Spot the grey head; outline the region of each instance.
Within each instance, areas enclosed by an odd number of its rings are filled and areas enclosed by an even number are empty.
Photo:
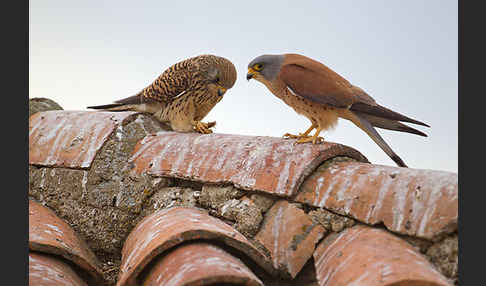
[[[247,79],[251,79],[255,73],[258,73],[264,77],[267,81],[273,81],[277,76],[280,71],[280,69],[284,60],[284,55],[262,55],[257,57],[250,62],[248,66],[248,70]]]

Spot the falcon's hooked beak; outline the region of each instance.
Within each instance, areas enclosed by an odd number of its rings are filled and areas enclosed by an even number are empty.
[[[256,73],[257,75],[257,71],[256,71],[252,68],[248,68],[248,71],[246,77],[248,81],[253,78]]]
[[[226,88],[221,87],[217,89],[219,90],[217,91],[218,95],[219,96],[223,96],[225,94],[226,90]]]

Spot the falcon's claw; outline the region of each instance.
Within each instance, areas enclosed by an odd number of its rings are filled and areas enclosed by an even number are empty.
[[[301,137],[300,139],[296,140],[294,144],[300,144],[304,143],[311,142],[314,144],[318,144],[324,142],[324,138],[320,136],[308,136],[306,137]]]
[[[196,121],[194,127],[195,130],[200,133],[205,134],[209,134],[213,132],[210,128],[215,126],[216,124],[216,122],[215,121],[206,123],[200,121]]]
[[[320,143],[324,141],[323,137],[318,136],[320,133],[322,129],[314,124],[313,124],[303,133],[299,133],[299,135],[295,135],[288,133],[286,133],[282,136],[287,139],[291,138],[292,139],[298,139],[293,143],[295,144],[299,144],[308,142],[312,142],[314,144]],[[312,136],[308,135],[314,129],[316,129],[316,133]]]
[[[294,135],[289,133],[285,133],[283,136],[283,138],[288,139],[298,139],[312,137],[307,135],[306,135],[302,133],[299,133],[299,135]]]

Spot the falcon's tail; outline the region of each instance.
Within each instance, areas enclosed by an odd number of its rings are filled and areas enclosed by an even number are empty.
[[[400,167],[408,167],[403,161],[391,148],[384,140],[375,129],[372,124],[369,122],[367,117],[357,112],[349,112],[353,115],[346,119],[350,120],[357,126],[370,136],[373,141],[396,163]],[[406,126],[411,129],[413,128]],[[386,129],[391,129],[390,127]],[[396,130],[395,128],[391,130]],[[402,125],[404,124],[398,123]],[[378,125],[375,126],[379,127]]]
[[[136,106],[142,103],[142,98],[139,94],[132,96],[119,100],[115,101],[115,103],[111,104],[102,105],[96,106],[90,106],[86,108],[93,109],[98,109],[112,111],[122,111],[135,110]]]
[[[420,131],[409,126],[399,122],[396,120],[389,119],[368,114],[355,111],[353,113],[357,114],[362,118],[366,119],[372,126],[384,129],[410,133],[426,137],[428,136],[424,133]]]
[[[93,109],[111,111],[128,111],[147,112],[153,114],[157,112],[161,112],[161,110],[165,108],[166,104],[165,102],[160,102],[142,97],[140,94],[139,94],[119,100],[115,101],[115,103],[111,104],[102,105],[96,106],[90,106],[86,108]]]
[[[430,126],[422,122],[406,116],[379,105],[377,104],[373,105],[362,102],[358,102],[353,104],[349,109],[354,112],[359,112],[360,114],[364,114],[368,115],[387,119],[397,121],[409,122],[415,124],[430,127]]]
[[[103,105],[95,106],[89,106],[86,108],[91,109],[103,110],[112,111],[123,111],[132,110],[130,105],[127,105],[119,103],[114,103],[112,104]]]

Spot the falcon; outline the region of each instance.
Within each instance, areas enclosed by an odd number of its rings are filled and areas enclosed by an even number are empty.
[[[211,127],[215,126],[215,122],[205,123],[201,121],[223,97],[226,91],[234,85],[237,75],[236,70],[232,62],[225,58],[213,55],[199,55],[176,63],[167,69],[148,86],[135,95],[116,101],[112,104],[86,107],[92,109],[100,109],[110,111],[134,111],[151,113],[158,121],[169,124],[174,131],[183,132],[190,132],[194,131],[205,134],[212,133]]]
[[[335,127],[339,118],[347,119],[353,123],[362,130],[400,167],[408,167],[403,161],[391,148],[378,133],[374,127],[391,130],[410,133],[426,137],[426,134],[400,122],[401,121],[429,127],[429,125],[396,112],[380,105],[362,89],[352,84],[322,63],[305,56],[297,54],[283,54],[279,55],[262,55],[252,60],[248,66],[247,80],[254,79],[262,83],[275,95],[300,114],[305,116],[311,121],[311,125],[305,132],[295,135],[288,133],[284,134],[284,138],[295,138],[297,144],[309,142],[316,144],[325,140],[318,135],[323,131]],[[313,136],[308,135],[315,129],[316,130]]]

